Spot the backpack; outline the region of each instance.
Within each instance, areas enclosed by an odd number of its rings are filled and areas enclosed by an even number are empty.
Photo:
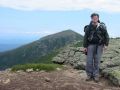
[[[105,23],[101,22],[98,28],[96,28],[100,30],[97,30],[93,31],[92,32],[91,27],[90,25],[86,25],[84,28],[84,32],[87,33],[88,37],[89,38],[87,38],[90,43],[93,39],[95,34],[96,34],[97,38],[97,40],[95,40],[99,43],[97,44],[103,44],[105,39],[103,38],[105,38],[104,35],[104,31],[106,30],[106,26]]]
[[[99,27],[103,29],[106,29],[106,27],[105,23],[101,22],[100,21],[100,26]],[[84,32],[86,32],[88,30],[90,25],[86,25],[84,28]]]

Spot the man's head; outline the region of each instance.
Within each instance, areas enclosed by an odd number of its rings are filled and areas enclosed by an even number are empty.
[[[95,13],[94,13],[92,14],[91,15],[91,19],[93,23],[101,22],[99,20],[99,14]]]

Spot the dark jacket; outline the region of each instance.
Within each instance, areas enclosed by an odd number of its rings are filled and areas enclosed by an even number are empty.
[[[104,23],[99,23],[99,26],[98,27],[94,27],[91,22],[90,24],[85,26],[84,29],[85,35],[84,36],[83,45],[86,49],[88,46],[88,45],[93,44],[93,41],[90,41],[90,38],[95,36],[93,34],[93,33],[97,33],[98,36],[100,40],[100,43],[96,42],[95,40],[96,44],[99,43],[97,44],[102,44],[106,46],[108,46],[109,42],[109,36],[107,30],[107,29]],[[95,43],[94,42],[94,44],[95,44]]]

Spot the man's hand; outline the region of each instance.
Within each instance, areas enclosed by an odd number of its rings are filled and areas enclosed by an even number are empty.
[[[83,51],[86,56],[87,54],[87,48],[83,48],[85,49]]]
[[[87,52],[87,48],[83,48],[85,49],[82,51]]]

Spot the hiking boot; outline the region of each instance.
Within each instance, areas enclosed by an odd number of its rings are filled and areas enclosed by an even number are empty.
[[[99,77],[97,76],[98,77],[94,77],[94,80],[97,84],[99,81]]]
[[[92,79],[92,77],[91,76],[87,76],[86,81],[91,81]]]

